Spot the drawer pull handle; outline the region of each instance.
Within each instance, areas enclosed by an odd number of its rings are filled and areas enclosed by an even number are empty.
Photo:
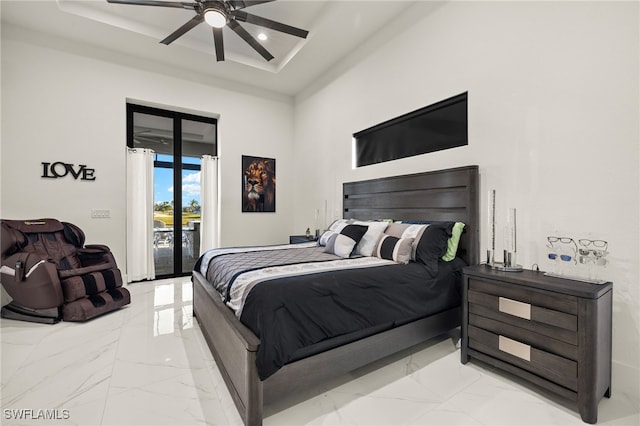
[[[531,305],[529,304],[502,297],[499,297],[499,311],[505,313],[522,318],[529,320],[531,319]]]
[[[499,335],[499,343],[498,348],[502,351],[530,362],[531,349],[530,346],[522,343],[503,336]]]

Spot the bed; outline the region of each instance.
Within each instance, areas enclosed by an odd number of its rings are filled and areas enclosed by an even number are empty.
[[[297,357],[265,375],[264,368],[260,372],[257,364],[261,342],[254,332],[242,323],[200,271],[195,269],[192,278],[194,289],[194,314],[245,425],[260,425],[263,418],[263,406],[272,404],[284,398],[348,373],[459,327],[461,316],[459,302],[433,314],[408,321],[392,327],[381,327],[374,332],[352,333],[347,338],[340,336],[323,342],[306,354],[303,350]],[[478,166],[467,166],[457,168],[400,176],[382,178],[343,184],[343,217],[370,220],[389,218],[399,221],[457,221],[466,223],[458,246],[457,255],[466,264],[476,264],[479,260]]]

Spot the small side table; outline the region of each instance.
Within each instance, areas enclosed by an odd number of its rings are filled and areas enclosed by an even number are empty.
[[[529,270],[514,273],[494,270],[482,264],[463,269],[463,305],[461,362],[465,364],[474,358],[526,380],[553,395],[574,402],[584,423],[597,423],[597,409],[600,398],[611,396],[612,304],[613,283],[596,284],[575,280],[547,276],[543,273]]]
[[[294,244],[305,243],[315,241],[318,239],[313,236],[308,237],[305,235],[290,235],[289,238],[289,244]]]

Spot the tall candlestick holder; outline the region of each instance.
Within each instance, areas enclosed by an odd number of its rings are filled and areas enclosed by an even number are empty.
[[[491,268],[507,272],[519,272],[523,270],[522,266],[517,264],[516,215],[516,208],[509,208],[508,213],[507,224],[505,228],[504,237],[503,262],[496,261],[495,254],[496,247],[495,240],[496,217],[495,214],[496,209],[495,198],[495,190],[490,190],[488,198],[488,214],[489,236],[489,247],[487,250],[487,256],[486,263]]]
[[[488,212],[487,216],[488,220],[488,228],[489,232],[488,239],[489,244],[488,244],[486,264],[490,266],[494,265],[495,260],[494,256],[495,252],[495,190],[490,190],[488,194]]]

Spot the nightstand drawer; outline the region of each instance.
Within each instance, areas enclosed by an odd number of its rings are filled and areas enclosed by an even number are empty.
[[[577,331],[573,331],[547,324],[501,312],[498,310],[496,301],[496,306],[488,306],[483,303],[475,303],[471,300],[477,298],[469,291],[469,297],[468,310],[470,315],[473,314],[516,326],[521,329],[540,334],[575,346],[578,344],[578,336]]]
[[[535,291],[523,286],[515,286],[513,285],[503,286],[496,283],[475,278],[469,278],[469,290],[473,290],[477,292],[504,298],[513,301],[520,302],[560,313],[564,313],[569,314],[575,317],[578,312],[578,303],[576,297],[554,293],[545,292],[539,290]],[[547,319],[556,324],[558,320],[562,321],[562,315]],[[539,309],[538,309],[538,317],[549,317]]]
[[[577,362],[535,347],[523,342],[479,328],[473,325],[468,326],[468,344],[470,348],[504,361],[577,392],[578,387]]]
[[[520,327],[511,322],[504,322],[484,316],[475,314],[470,310],[469,317],[469,324],[496,334],[505,336],[523,342],[552,353],[574,361],[578,359],[578,351],[576,345],[558,340],[556,336],[550,336]]]

